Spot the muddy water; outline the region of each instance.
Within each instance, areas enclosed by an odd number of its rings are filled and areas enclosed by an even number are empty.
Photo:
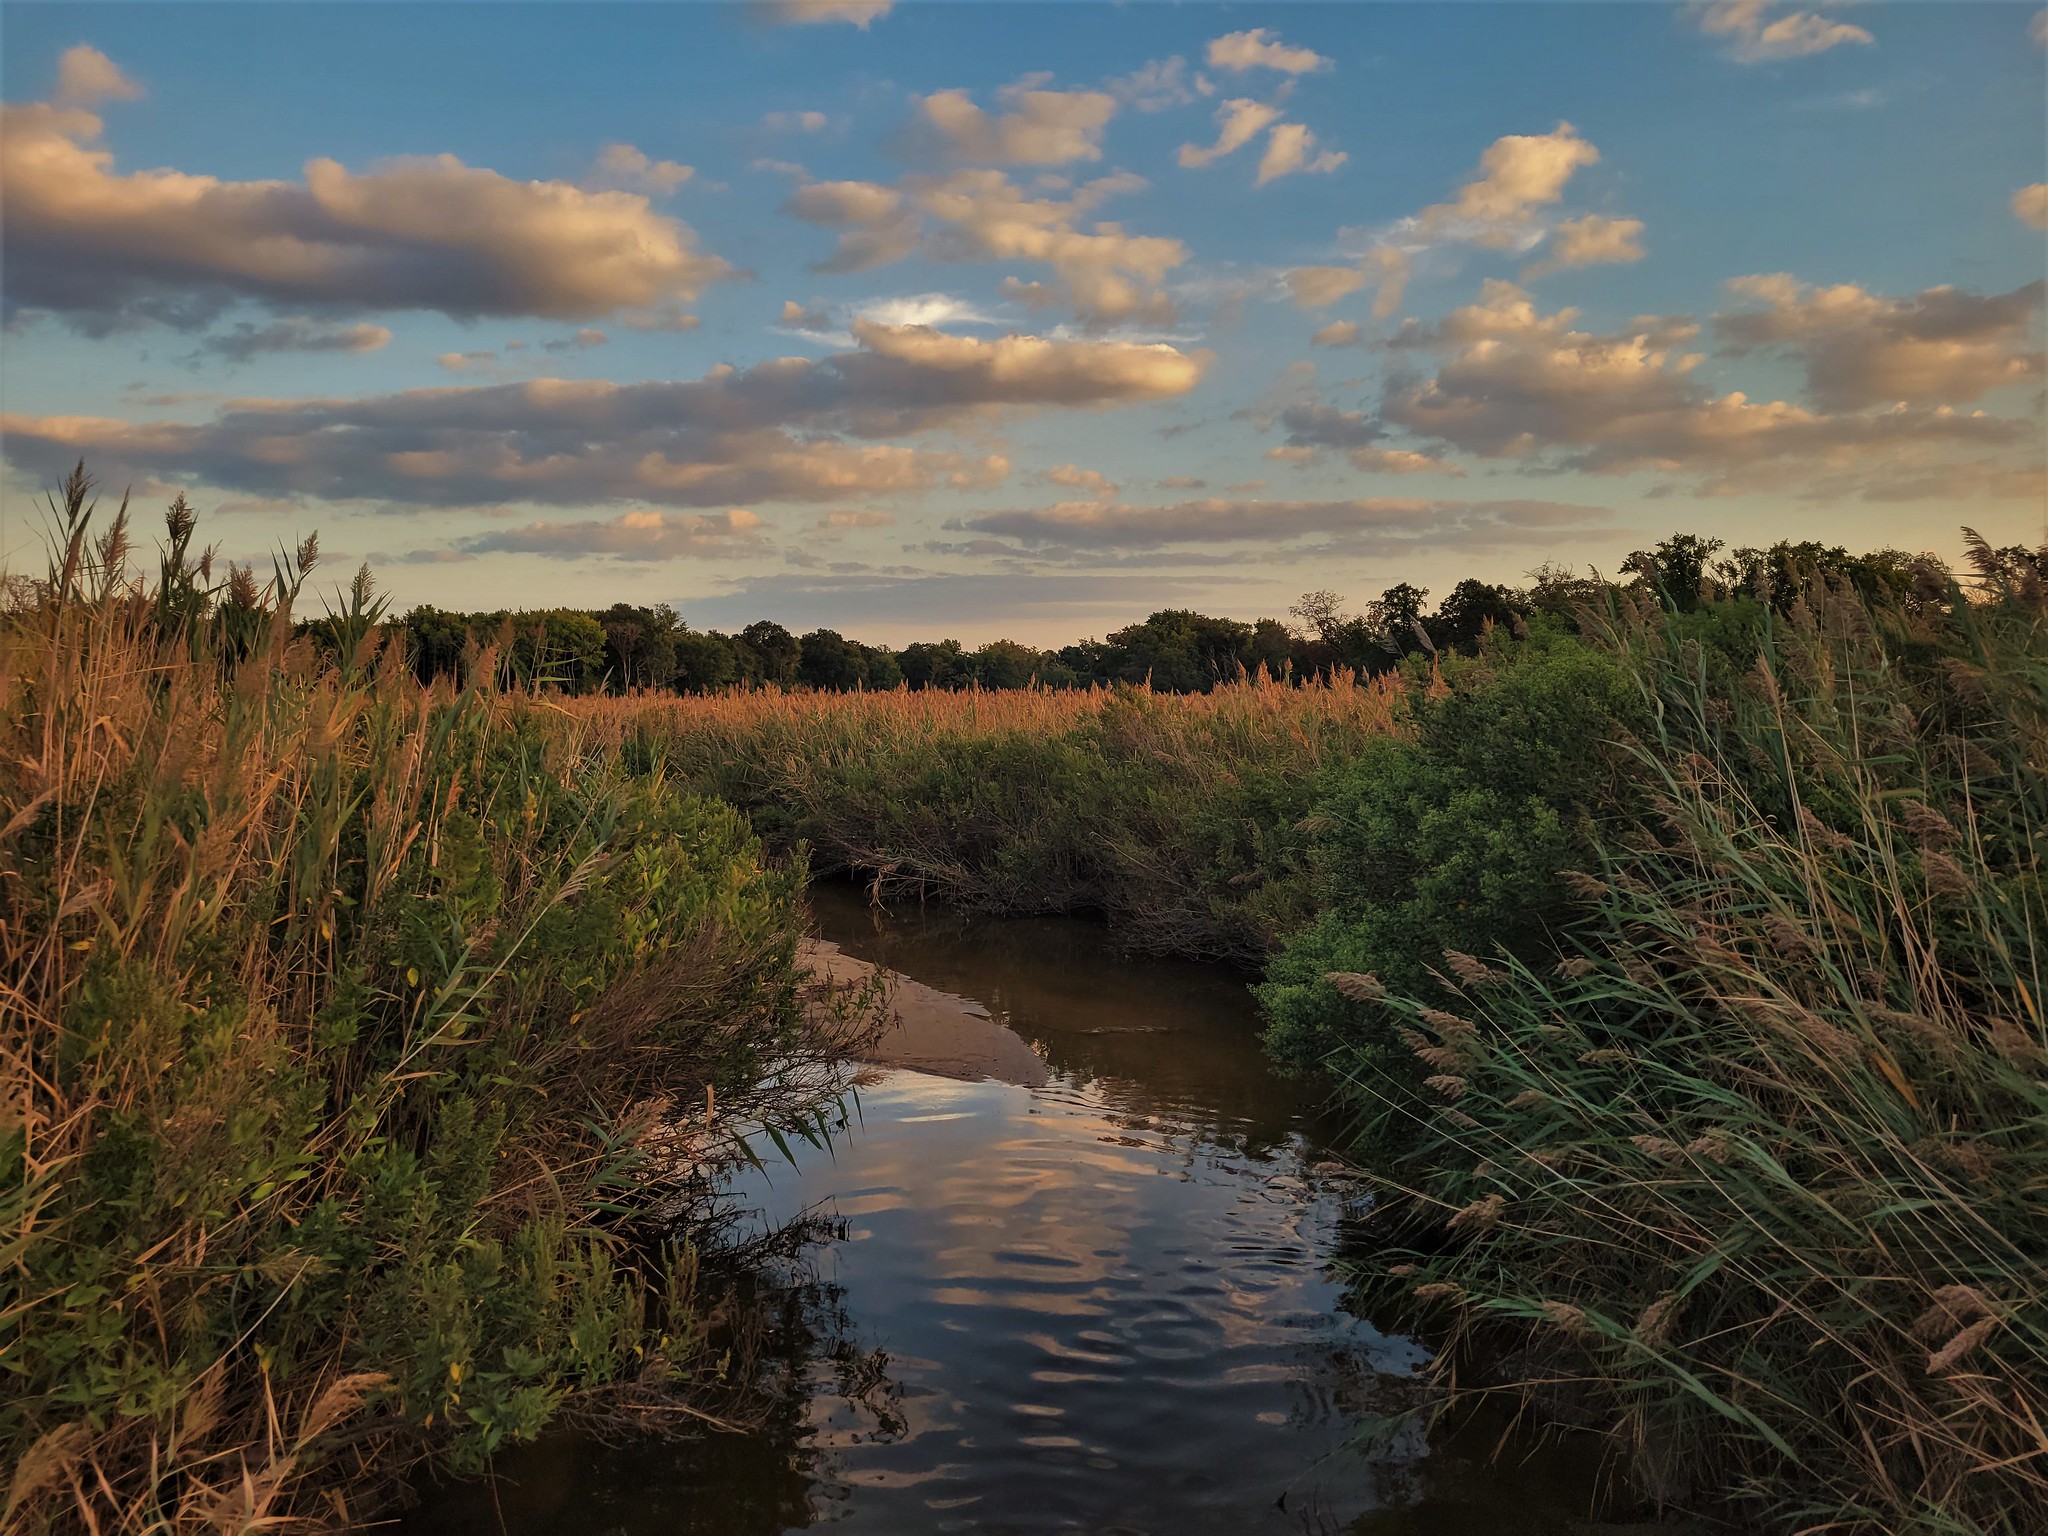
[[[736,1179],[734,1193],[764,1229],[813,1210],[835,1219],[839,1236],[811,1249],[788,1311],[787,1366],[799,1388],[784,1419],[755,1434],[610,1446],[562,1435],[505,1460],[497,1487],[441,1489],[405,1524],[409,1532],[644,1533],[750,1536],[829,1524],[852,1534],[1088,1532],[1183,1536],[1348,1530],[1380,1536],[1468,1536],[1577,1530],[1590,1485],[1582,1459],[1552,1451],[1493,1464],[1490,1437],[1430,1444],[1415,1429],[1364,1433],[1409,1402],[1423,1348],[1347,1312],[1330,1261],[1357,1213],[1358,1187],[1331,1167],[1311,1088],[1276,1076],[1261,1058],[1243,978],[1208,967],[1119,959],[1090,925],[1059,920],[967,921],[909,911],[879,920],[846,889],[816,892],[818,929],[849,952],[976,1002],[1029,1043],[1043,1065],[978,1082],[884,1069],[861,1091],[858,1127],[831,1149]]]

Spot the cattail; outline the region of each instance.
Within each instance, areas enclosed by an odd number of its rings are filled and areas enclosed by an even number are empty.
[[[1426,1282],[1412,1287],[1410,1293],[1417,1299],[1424,1302],[1445,1301],[1459,1299],[1464,1295],[1462,1288],[1455,1284],[1444,1282]]]
[[[1455,1035],[1469,1033],[1477,1028],[1471,1021],[1445,1011],[1425,1008],[1418,1014],[1423,1022],[1443,1034]]]
[[[1628,1053],[1619,1049],[1609,1047],[1591,1049],[1578,1056],[1577,1061],[1583,1065],[1615,1065],[1625,1063],[1630,1060]]]
[[[1540,1309],[1549,1322],[1561,1330],[1575,1335],[1589,1332],[1586,1314],[1582,1308],[1560,1300],[1545,1300],[1539,1303]]]
[[[1448,1099],[1457,1100],[1466,1092],[1468,1084],[1464,1077],[1448,1074],[1432,1075],[1425,1079],[1425,1085]]]
[[[1679,1298],[1675,1292],[1666,1292],[1651,1302],[1638,1317],[1633,1330],[1638,1340],[1647,1345],[1661,1345],[1666,1341],[1678,1307]]]
[[[1945,848],[1957,838],[1954,827],[1940,812],[1918,800],[1907,800],[1902,807],[1903,818],[1910,835],[1924,847]]]
[[[1914,1336],[1927,1341],[1978,1319],[2000,1315],[2000,1309],[1972,1285],[1957,1283],[1942,1287],[1932,1293],[1931,1303],[1910,1326]]]
[[[1489,1194],[1454,1213],[1447,1221],[1448,1229],[1455,1231],[1470,1229],[1476,1231],[1490,1230],[1499,1223],[1506,1204],[1505,1197],[1496,1192]]]
[[[1975,884],[1955,860],[1934,847],[1923,847],[1920,852],[1921,870],[1930,894],[1968,899],[1975,894]]]
[[[1518,1110],[1531,1108],[1549,1102],[1549,1095],[1537,1089],[1524,1089],[1513,1096],[1506,1102],[1509,1108]]]
[[[1403,1278],[1411,1276],[1419,1272],[1418,1267],[1411,1263],[1401,1263],[1390,1266],[1386,1272],[1390,1277]]]
[[[1497,984],[1506,979],[1506,973],[1489,966],[1472,955],[1457,950],[1448,950],[1444,952],[1446,964],[1458,978],[1470,984],[1479,985]]]
[[[1360,1002],[1382,1001],[1387,995],[1384,987],[1375,975],[1364,973],[1331,971],[1324,974],[1323,979],[1349,1000]]]
[[[1945,1374],[1975,1349],[2000,1324],[1997,1316],[1987,1316],[1959,1331],[1940,1348],[1929,1355],[1926,1366],[1927,1375]]]

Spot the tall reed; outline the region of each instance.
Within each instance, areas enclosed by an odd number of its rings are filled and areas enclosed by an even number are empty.
[[[289,611],[314,550],[281,561],[267,591],[239,570],[217,584],[175,507],[156,583],[129,581],[126,512],[99,530],[82,472],[59,503],[52,568],[0,620],[0,1365],[0,1434],[13,1469],[0,1522],[10,1530],[195,1531],[356,1519],[408,1456],[429,1449],[469,1467],[563,1411],[607,1403],[718,1417],[746,1386],[713,1344],[723,1320],[697,1283],[689,1217],[708,1171],[752,1122],[822,1130],[817,1064],[835,1043],[801,1008],[794,964],[802,872],[767,864],[737,813],[627,769],[544,702],[419,686],[381,635],[367,582],[358,581],[327,628],[344,646],[331,661],[296,637]]]
[[[1988,557],[1985,588],[1973,595],[1928,573],[1914,609],[1869,608],[1845,591],[1817,591],[1766,632],[1753,670],[1729,687],[1665,619],[1638,613],[1608,625],[1607,641],[1640,681],[1651,725],[1628,747],[1652,799],[1653,820],[1604,828],[1602,866],[1577,878],[1593,914],[1572,930],[1556,968],[1452,952],[1440,968],[1450,1004],[1383,997],[1373,977],[1337,974],[1330,980],[1404,1037],[1428,1074],[1424,1109],[1362,1072],[1350,1084],[1357,1100],[1424,1121],[1412,1192],[1435,1217],[1430,1239],[1390,1267],[1397,1287],[1444,1314],[1453,1337],[1441,1369],[1455,1386],[1461,1341],[1534,1338],[1509,1374],[1522,1392],[1569,1383],[1602,1410],[1650,1490],[1678,1500],[1726,1499],[1786,1530],[2016,1536],[2048,1528],[2048,794],[2048,610],[2038,572],[2001,570]]]

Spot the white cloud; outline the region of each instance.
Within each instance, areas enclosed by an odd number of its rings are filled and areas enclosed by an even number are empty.
[[[1101,159],[1101,137],[1117,108],[1117,99],[1107,92],[1090,90],[1057,91],[1044,88],[1050,77],[1037,74],[1002,88],[997,95],[1004,112],[993,118],[974,103],[966,90],[952,89],[913,99],[914,129],[949,158],[984,165],[1053,165]]]
[[[398,506],[482,506],[518,502],[579,506],[617,500],[694,507],[911,495],[942,484],[969,487],[999,482],[1010,471],[1007,459],[885,441],[1040,408],[1101,409],[1178,397],[1195,386],[1212,359],[1164,345],[1107,341],[1061,342],[1026,335],[982,339],[856,320],[857,349],[816,361],[784,357],[743,371],[719,367],[699,380],[634,384],[556,379],[419,389],[364,398],[227,402],[211,419],[188,424],[64,416],[0,418],[0,440],[9,461],[34,474],[58,473],[82,453],[109,475],[139,473],[253,494],[379,500]],[[451,354],[446,365],[457,371],[490,370],[490,354]]]
[[[1293,269],[1285,273],[1284,280],[1293,303],[1300,308],[1311,310],[1326,307],[1365,286],[1369,280],[1365,273],[1354,267],[1332,266],[1313,266]]]
[[[1335,171],[1348,161],[1348,154],[1340,151],[1316,151],[1317,138],[1305,125],[1281,122],[1272,129],[1258,169],[1254,185],[1263,186],[1272,181],[1291,174],[1325,174]]]
[[[1286,46],[1268,28],[1255,28],[1218,37],[1208,44],[1206,57],[1210,68],[1235,72],[1264,68],[1295,75],[1329,69],[1332,61],[1310,49]]]
[[[1280,107],[1247,98],[1226,100],[1217,109],[1218,138],[1213,145],[1205,148],[1191,143],[1182,144],[1178,153],[1178,164],[1185,169],[1204,168],[1244,146],[1281,117]]]
[[[386,161],[358,174],[327,158],[307,162],[303,181],[230,182],[171,170],[118,174],[110,151],[95,147],[102,123],[88,112],[35,104],[0,109],[0,199],[10,304],[60,312],[82,326],[99,329],[152,320],[188,326],[204,323],[237,297],[300,307],[437,310],[458,318],[506,314],[577,320],[690,299],[709,284],[734,275],[725,261],[698,249],[688,227],[653,212],[646,197],[619,191],[590,191],[562,182],[514,180],[445,155]]]
[[[655,160],[631,144],[613,143],[603,148],[593,169],[591,180],[592,186],[644,193],[655,196],[669,195],[695,175],[694,168],[669,160]]]
[[[1550,232],[1548,253],[1544,259],[1524,269],[1521,276],[1526,281],[1566,269],[1596,264],[1628,263],[1643,259],[1646,253],[1640,241],[1645,226],[1640,219],[1587,215],[1559,222]]]
[[[2015,216],[2023,222],[2037,229],[2048,229],[2048,183],[2036,183],[2014,192],[2010,205]]]
[[[1767,0],[1705,0],[1688,6],[1685,13],[1706,36],[1728,39],[1728,57],[1745,65],[1810,56],[1846,44],[1871,44],[1875,39],[1862,27],[1832,20],[1812,11],[1787,10]]]
[[[1560,123],[1552,133],[1541,135],[1507,135],[1498,139],[1482,154],[1479,171],[1462,186],[1452,201],[1425,208],[1415,221],[1423,235],[1503,249],[1526,248],[1541,237],[1542,231],[1535,221],[1537,210],[1558,203],[1574,171],[1599,161],[1600,152],[1568,123]]]
[[[1120,488],[1100,471],[1071,464],[1061,464],[1045,472],[1042,478],[1045,482],[1067,489],[1081,492],[1098,500],[1112,500],[1117,494]]]
[[[895,0],[749,0],[749,11],[757,18],[771,25],[787,26],[847,23],[865,30],[873,21],[888,16]]]
[[[108,56],[88,44],[80,43],[67,49],[59,58],[57,88],[52,101],[59,106],[71,108],[89,108],[107,101],[139,99],[144,93],[141,87],[121,70]]]
[[[1329,322],[1317,329],[1311,338],[1312,344],[1332,347],[1361,345],[1361,330],[1357,322],[1348,320]]]
[[[1984,296],[1943,286],[1906,298],[1885,297],[1851,283],[1817,288],[1783,274],[1762,274],[1730,280],[1730,291],[1765,308],[1717,316],[1717,330],[1738,348],[1778,350],[1804,365],[1810,398],[1827,409],[1841,411],[1890,404],[1960,404],[1974,401],[1995,388],[2035,381],[2044,374],[2039,334],[2044,285],[2040,280],[2005,294]]]
[[[1204,76],[1190,76],[1185,58],[1174,56],[1165,59],[1150,61],[1129,75],[1108,80],[1105,86],[1119,103],[1141,113],[1153,113],[1194,102],[1198,97],[1212,94],[1214,88]]]

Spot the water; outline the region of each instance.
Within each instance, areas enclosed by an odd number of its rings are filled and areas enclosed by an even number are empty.
[[[819,929],[850,952],[980,1003],[1033,1046],[1046,1065],[1020,1082],[959,1081],[885,1068],[861,1091],[859,1126],[831,1149],[735,1179],[734,1194],[765,1228],[817,1210],[839,1221],[841,1235],[811,1251],[783,1342],[798,1389],[784,1418],[755,1434],[609,1445],[566,1434],[507,1458],[497,1486],[435,1489],[405,1525],[410,1536],[479,1532],[747,1536],[829,1524],[846,1533],[1061,1532],[1187,1536],[1350,1530],[1375,1536],[1469,1536],[1577,1530],[1592,1484],[1583,1456],[1550,1449],[1497,1464],[1482,1430],[1430,1445],[1413,1426],[1356,1446],[1362,1431],[1411,1403],[1424,1348],[1348,1312],[1330,1258],[1358,1210],[1359,1186],[1330,1165],[1312,1086],[1280,1078],[1261,1057],[1243,978],[1217,968],[1118,958],[1091,925],[1061,920],[969,921],[910,912],[879,921],[847,890],[826,887],[814,899]]]

